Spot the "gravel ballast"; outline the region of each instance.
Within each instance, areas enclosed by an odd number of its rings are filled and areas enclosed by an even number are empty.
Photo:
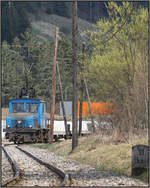
[[[19,170],[20,168],[21,175],[20,179],[16,182],[11,183],[11,187],[12,185],[19,186],[56,186],[60,184],[61,182],[61,181],[57,175],[50,170],[44,166],[40,164],[19,150],[14,146],[7,146],[7,150],[8,152],[12,157],[18,166]]]
[[[27,151],[46,162],[48,162],[63,170],[68,173],[71,174],[72,180],[72,186],[146,186],[148,185],[136,179],[132,178],[122,175],[117,175],[109,172],[99,171],[92,167],[88,165],[82,164],[79,163],[70,159],[64,158],[66,157],[59,156],[52,152],[48,152],[47,150],[43,149],[36,148],[25,145],[24,145],[20,147]]]
[[[13,176],[13,170],[11,165],[8,160],[8,159],[5,154],[3,150],[2,151],[2,182],[4,182],[8,179],[12,178]]]

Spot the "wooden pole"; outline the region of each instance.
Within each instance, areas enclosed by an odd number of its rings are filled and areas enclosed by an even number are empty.
[[[77,65],[78,61],[77,54],[77,42],[78,38],[77,37],[78,33],[77,18],[77,0],[74,0],[72,4],[72,44],[73,54],[72,58],[73,64],[73,91],[72,108],[72,150],[74,150],[76,146],[77,148],[78,142],[77,125],[77,119],[78,121],[77,112]]]
[[[81,97],[80,102],[80,106],[79,111],[80,109],[79,114],[79,136],[81,136],[82,130],[82,109],[83,99]],[[83,90],[82,89],[82,91],[83,91]],[[81,93],[81,95],[82,95],[82,94]]]
[[[56,27],[55,41],[55,45],[54,60],[53,73],[52,88],[52,101],[51,108],[50,123],[50,132],[49,137],[50,135],[49,143],[52,143],[53,141],[54,125],[54,120],[55,108],[55,104],[56,88],[56,72],[57,56],[58,40],[58,33],[59,29]]]
[[[88,99],[88,104],[90,116],[92,124],[93,133],[95,133],[95,129],[94,120],[91,109],[91,103],[89,94],[88,90],[87,83],[86,79],[84,77],[84,82],[85,86]]]
[[[65,125],[66,139],[68,138],[68,133],[67,122],[65,110],[64,104],[64,100],[62,86],[60,74],[58,62],[57,63],[57,70],[58,74],[59,86],[61,94],[61,104],[63,113],[64,123]]]

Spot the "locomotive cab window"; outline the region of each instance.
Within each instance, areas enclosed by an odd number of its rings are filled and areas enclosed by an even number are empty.
[[[24,103],[12,103],[12,112],[15,112],[13,113],[18,112],[24,112]]]
[[[39,104],[33,103],[27,103],[26,106],[26,112],[35,113],[39,112],[38,111],[38,108]]]

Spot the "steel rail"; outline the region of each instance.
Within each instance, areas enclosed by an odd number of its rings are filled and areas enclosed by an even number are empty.
[[[48,163],[43,161],[40,159],[36,157],[32,154],[29,152],[28,152],[17,146],[16,147],[16,148],[28,155],[30,157],[37,161],[39,163],[45,166],[49,169],[56,173],[62,180],[61,184],[57,185],[61,187],[62,186],[70,186],[71,182],[71,178],[70,174],[65,173],[63,170],[61,170],[54,166]]]
[[[2,187],[8,186],[7,185],[15,180],[19,177],[20,173],[19,169],[15,162],[8,153],[4,147],[3,145],[2,148],[5,154],[8,159],[9,163],[12,165],[13,173],[14,173],[13,177],[9,178],[3,182],[2,183]]]
[[[3,143],[3,147],[6,147],[7,146],[15,145],[14,143]],[[18,145],[16,144],[16,145]]]

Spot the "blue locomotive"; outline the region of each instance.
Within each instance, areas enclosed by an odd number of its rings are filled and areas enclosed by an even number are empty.
[[[37,99],[27,98],[18,98],[20,99],[16,99],[10,100],[9,105],[9,112],[6,118],[6,129],[4,129],[4,132],[6,132],[5,137],[10,139],[9,140],[9,141],[13,141],[14,143],[27,142],[47,142],[48,138],[48,130],[47,126],[46,107],[46,103],[43,101]]]
[[[29,90],[28,85],[28,80],[26,77],[26,87],[22,88],[18,99],[16,99],[10,100],[9,105],[9,112],[7,116],[6,117],[6,128],[2,131],[6,133],[5,134],[6,139],[15,143],[34,142],[34,143],[39,142],[48,142],[50,133],[50,121],[47,121],[46,112],[46,104],[43,100],[35,99],[35,90],[31,87]],[[59,122],[60,123],[55,122],[53,137],[56,141],[59,138],[65,138],[66,140],[66,133],[64,125]],[[87,124],[82,128],[82,134],[88,134],[91,132],[90,131]],[[70,126],[72,122],[71,121],[68,125],[69,136],[73,135],[72,134],[72,127]]]

